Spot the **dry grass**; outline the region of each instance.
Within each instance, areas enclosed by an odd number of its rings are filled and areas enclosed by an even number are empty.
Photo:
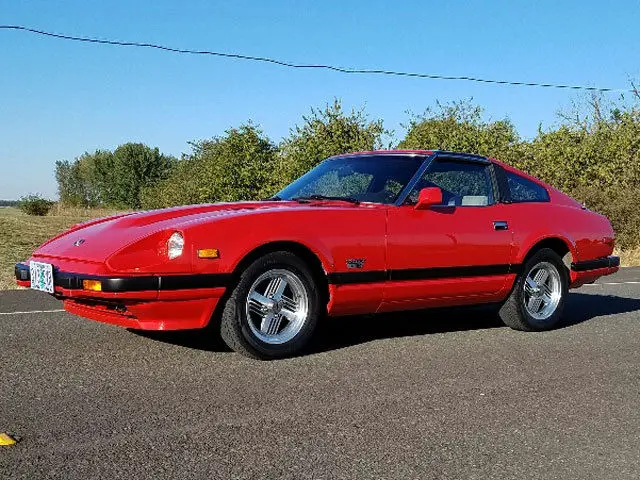
[[[4,208],[0,209],[0,290],[15,288],[14,265],[18,262],[24,260],[41,244],[49,238],[65,230],[74,224],[93,218],[105,216],[115,212],[108,210],[60,209],[45,217],[28,216],[15,208]]]
[[[614,253],[620,256],[621,262],[621,266],[625,267],[634,266],[640,266],[640,247],[636,247],[636,248],[625,251],[618,251]]]
[[[95,208],[65,207],[61,206],[59,203],[55,203],[48,215],[50,217],[69,217],[87,219],[105,217],[119,212],[113,209]]]

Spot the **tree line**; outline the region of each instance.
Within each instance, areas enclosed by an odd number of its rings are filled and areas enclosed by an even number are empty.
[[[212,138],[189,143],[191,151],[178,160],[144,144],[129,143],[110,151],[102,150],[84,154],[72,161],[56,162],[56,179],[61,203],[72,206],[112,206],[120,208],[160,208],[174,205],[267,198],[328,156],[347,152],[391,148],[452,150],[491,156],[522,169],[586,203],[588,207],[610,216],[618,234],[618,243],[624,247],[640,245],[640,210],[635,207],[640,190],[640,101],[636,98],[607,103],[595,95],[568,112],[560,114],[556,125],[547,129],[540,128],[533,139],[522,139],[510,119],[485,120],[482,108],[469,101],[439,104],[409,118],[404,138],[395,144],[381,119],[371,119],[363,109],[345,111],[338,99],[321,109],[314,109],[279,142],[274,142],[255,124],[248,122]]]

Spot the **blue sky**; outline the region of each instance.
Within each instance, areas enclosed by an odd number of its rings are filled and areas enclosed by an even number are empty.
[[[100,148],[111,148],[128,141],[141,141],[175,155],[188,150],[189,140],[208,138],[251,118],[276,142],[314,106],[321,106],[339,96],[347,108],[364,106],[372,118],[383,118],[386,126],[402,138],[408,111],[421,112],[437,100],[445,102],[471,97],[486,109],[487,118],[510,118],[524,137],[534,136],[539,123],[553,125],[558,109],[567,108],[576,95],[564,90],[492,86],[462,82],[345,75],[330,72],[291,70],[276,66],[200,56],[180,55],[142,49],[90,45],[45,38],[21,32],[0,31],[0,198],[9,199],[36,192],[55,198],[54,162]],[[172,46],[270,56],[293,62],[329,63],[347,67],[378,68],[516,80],[583,84],[593,86],[627,87],[630,79],[640,79],[640,35],[640,3],[633,1],[603,2],[589,1],[374,1],[196,1],[0,0],[0,24],[19,24],[61,33],[168,44]]]

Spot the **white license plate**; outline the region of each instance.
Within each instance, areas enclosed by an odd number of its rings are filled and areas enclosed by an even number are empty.
[[[29,265],[30,269],[31,287],[33,289],[50,293],[54,293],[53,269],[52,264],[30,261]]]

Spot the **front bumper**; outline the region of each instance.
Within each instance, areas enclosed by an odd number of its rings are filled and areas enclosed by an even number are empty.
[[[83,280],[100,280],[102,285],[102,293],[126,293],[148,291],[169,291],[191,289],[225,287],[230,279],[231,275],[218,273],[214,274],[161,275],[152,275],[116,277],[65,272],[54,267],[54,287],[66,290],[83,290]],[[30,286],[29,266],[24,263],[17,263],[15,267],[15,274],[17,282],[23,286]]]
[[[66,310],[77,315],[99,321],[129,328],[148,330],[171,330],[201,328],[207,325],[230,280],[229,274],[152,275],[119,277],[68,272],[61,270],[54,266],[54,296],[63,301]],[[19,263],[14,266],[17,285],[30,287],[30,275],[28,263]],[[84,290],[83,280],[100,280],[102,291]]]

